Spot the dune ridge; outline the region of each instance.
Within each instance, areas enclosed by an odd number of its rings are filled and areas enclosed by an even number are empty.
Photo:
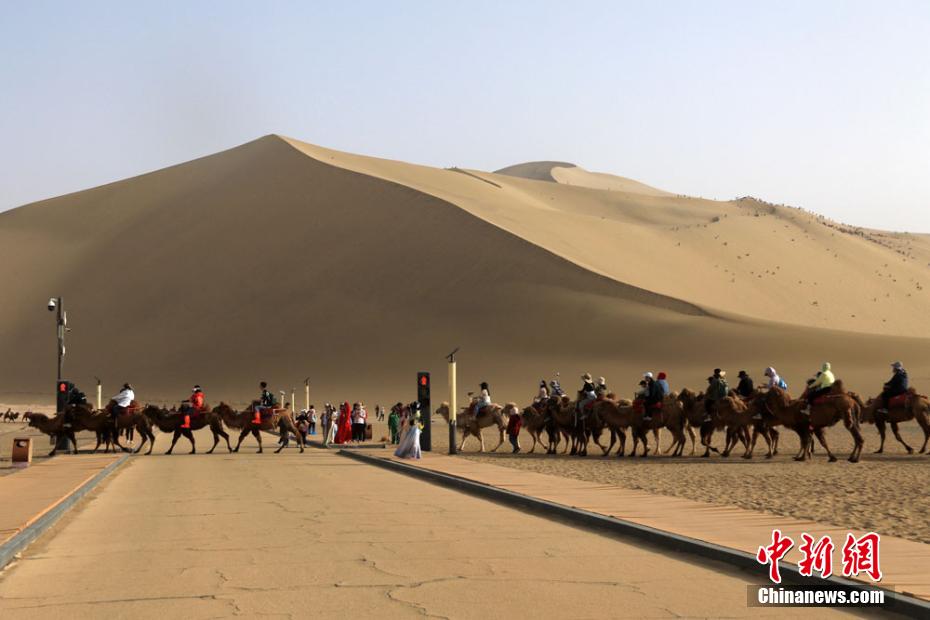
[[[444,354],[460,345],[460,396],[479,380],[490,380],[502,398],[519,401],[539,379],[561,371],[570,387],[573,376],[587,370],[610,377],[624,394],[644,369],[664,368],[678,385],[701,386],[708,367],[738,364],[756,371],[773,362],[794,382],[825,358],[832,358],[845,378],[863,382],[883,373],[890,358],[913,359],[912,376],[930,375],[917,361],[928,340],[818,328],[745,313],[739,303],[702,304],[674,281],[661,287],[648,278],[629,278],[612,261],[642,258],[609,236],[622,229],[626,237],[685,226],[703,232],[717,214],[770,209],[765,205],[726,203],[596,190],[475,171],[444,170],[347,154],[272,135],[217,154],[115,183],[22,207],[0,215],[0,286],[14,293],[0,311],[0,394],[49,394],[54,381],[54,323],[43,309],[49,295],[62,294],[72,319],[64,374],[88,389],[96,375],[109,387],[131,380],[144,400],[178,401],[195,381],[207,387],[208,399],[247,400],[261,378],[288,392],[309,376],[314,401],[360,398],[370,403],[409,399],[416,370],[433,370],[437,394],[445,388]],[[566,225],[608,221],[598,235],[577,236]],[[859,238],[875,252],[892,251]]]

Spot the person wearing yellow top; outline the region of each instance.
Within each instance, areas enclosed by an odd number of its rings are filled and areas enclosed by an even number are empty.
[[[828,362],[824,362],[820,372],[808,389],[808,403],[812,404],[817,397],[830,392],[835,381],[835,377],[831,369],[831,364]]]

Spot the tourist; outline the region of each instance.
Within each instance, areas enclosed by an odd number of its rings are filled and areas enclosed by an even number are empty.
[[[399,409],[401,404],[397,403],[391,410],[388,416],[388,420],[387,421],[390,434],[390,442],[393,446],[399,443],[400,427],[400,420]]]
[[[394,454],[397,457],[408,459],[421,459],[420,437],[421,429],[419,422],[419,403],[413,403],[410,410],[414,413],[410,416],[409,427]]]
[[[671,391],[669,383],[667,379],[667,374],[664,372],[659,372],[657,378],[657,382],[663,393],[663,397],[668,397]]]
[[[359,402],[358,421],[358,431],[359,435],[357,441],[362,442],[366,440],[367,419],[368,417],[367,410],[363,402]]]
[[[740,379],[736,390],[739,396],[745,399],[750,398],[753,394],[755,389],[753,380],[751,378],[745,370],[740,370],[738,374],[739,379]]]
[[[522,418],[520,412],[515,408],[509,417],[507,428],[508,437],[513,448],[512,453],[516,454],[520,452],[519,435],[522,424]]]
[[[316,435],[316,427],[318,419],[317,413],[315,409],[315,405],[311,405],[309,411],[309,435]]]

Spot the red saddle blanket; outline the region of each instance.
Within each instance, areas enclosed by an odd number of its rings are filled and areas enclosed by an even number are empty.
[[[893,397],[888,400],[888,407],[906,407],[908,394],[904,393]]]

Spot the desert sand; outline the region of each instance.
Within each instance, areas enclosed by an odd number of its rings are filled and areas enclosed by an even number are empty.
[[[224,152],[126,180],[0,213],[0,290],[10,292],[0,310],[0,398],[19,402],[42,399],[54,382],[54,318],[43,309],[50,295],[63,295],[71,324],[64,374],[88,391],[101,376],[108,396],[124,381],[133,381],[140,401],[180,401],[195,381],[206,387],[208,400],[244,401],[256,393],[260,378],[288,392],[310,376],[313,402],[362,399],[370,403],[412,399],[416,370],[433,371],[434,401],[446,392],[444,354],[459,345],[459,400],[482,379],[491,382],[496,400],[526,402],[534,395],[536,382],[559,371],[570,390],[582,371],[607,376],[616,392],[626,395],[644,370],[667,370],[675,387],[700,387],[712,367],[750,370],[758,379],[764,366],[773,365],[796,387],[828,358],[846,383],[865,394],[877,392],[892,360],[903,359],[918,387],[930,381],[924,334],[928,325],[926,280],[930,251],[929,237],[851,228],[800,210],[747,198],[725,201],[686,197],[562,162],[537,162],[496,173],[429,167],[338,152],[272,134]]]

